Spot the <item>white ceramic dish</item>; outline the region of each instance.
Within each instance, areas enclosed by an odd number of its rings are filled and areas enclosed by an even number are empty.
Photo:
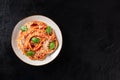
[[[11,41],[12,47],[14,51],[18,58],[22,60],[24,62],[31,65],[38,66],[44,65],[51,62],[52,61],[56,58],[60,51],[62,47],[62,35],[60,30],[57,24],[49,18],[41,15],[36,15],[32,16],[25,18],[18,22],[14,29],[12,33],[12,37],[11,38],[12,40]],[[46,24],[51,26],[55,31],[59,44],[59,45],[55,52],[51,54],[51,55],[46,57],[46,59],[42,61],[38,60],[32,60],[27,57],[28,56],[23,55],[22,51],[21,51],[18,49],[16,40],[18,36],[18,33],[20,29],[20,25],[21,26],[27,22],[32,21],[36,21],[34,20],[41,21],[42,21],[46,23]]]

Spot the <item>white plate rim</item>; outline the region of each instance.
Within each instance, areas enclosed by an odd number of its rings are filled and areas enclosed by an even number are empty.
[[[33,16],[29,16],[20,20],[15,26],[12,32],[11,41],[12,48],[14,52],[19,59],[25,63],[26,63],[33,66],[42,66],[47,64],[51,62],[55,59],[56,59],[56,58],[59,54],[62,48],[63,42],[62,32],[61,31],[58,25],[51,19],[43,15],[31,15]],[[61,46],[58,47],[60,47],[58,53],[51,61],[41,64],[32,64],[23,60],[22,58],[21,60],[21,57],[17,55],[17,54],[13,46],[14,46],[13,39],[13,35],[15,31],[16,26],[17,28],[17,24],[18,24],[24,20],[31,17],[36,17],[34,16],[43,17],[49,20],[50,20],[56,25],[59,30],[59,33],[61,37]],[[46,23],[46,22],[45,21],[45,23]],[[54,54],[54,53],[53,52],[53,54]],[[27,56],[26,55],[26,57],[27,57]]]

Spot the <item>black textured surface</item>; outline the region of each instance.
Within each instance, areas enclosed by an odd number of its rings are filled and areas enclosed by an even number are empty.
[[[119,2],[115,0],[95,0],[97,1],[89,0],[0,0],[0,80],[120,80],[120,2]],[[22,62],[22,61],[17,58],[13,51],[11,47],[11,34],[14,27],[18,21],[26,17],[31,15],[35,15],[35,14],[39,15],[43,15],[47,16],[55,21],[59,26],[62,32],[63,36],[63,46],[59,56],[52,62],[49,64],[44,66],[38,67],[31,66]]]

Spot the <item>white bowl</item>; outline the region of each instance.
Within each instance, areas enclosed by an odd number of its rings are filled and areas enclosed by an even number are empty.
[[[57,24],[49,18],[41,15],[36,15],[32,16],[25,18],[18,22],[14,29],[12,33],[12,40],[11,41],[12,47],[14,51],[18,58],[22,60],[24,62],[31,65],[38,66],[44,65],[51,62],[52,61],[56,58],[60,51],[62,47],[62,35],[60,30]],[[55,31],[59,44],[59,45],[55,52],[50,55],[46,57],[46,59],[42,61],[38,60],[32,60],[27,57],[28,56],[23,55],[22,51],[18,49],[16,40],[18,36],[18,33],[20,29],[20,25],[21,26],[27,22],[32,21],[36,21],[34,20],[41,21],[42,21],[46,23],[46,24],[51,26]]]

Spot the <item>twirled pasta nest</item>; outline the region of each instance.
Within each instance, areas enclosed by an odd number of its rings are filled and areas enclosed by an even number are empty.
[[[47,56],[51,54],[56,50],[58,46],[58,42],[55,32],[50,26],[43,22],[39,21],[33,21],[25,23],[22,27],[21,25],[21,31],[20,29],[19,34],[17,40],[17,44],[18,48],[22,51],[24,55],[28,56],[30,59],[35,60],[44,60]]]

